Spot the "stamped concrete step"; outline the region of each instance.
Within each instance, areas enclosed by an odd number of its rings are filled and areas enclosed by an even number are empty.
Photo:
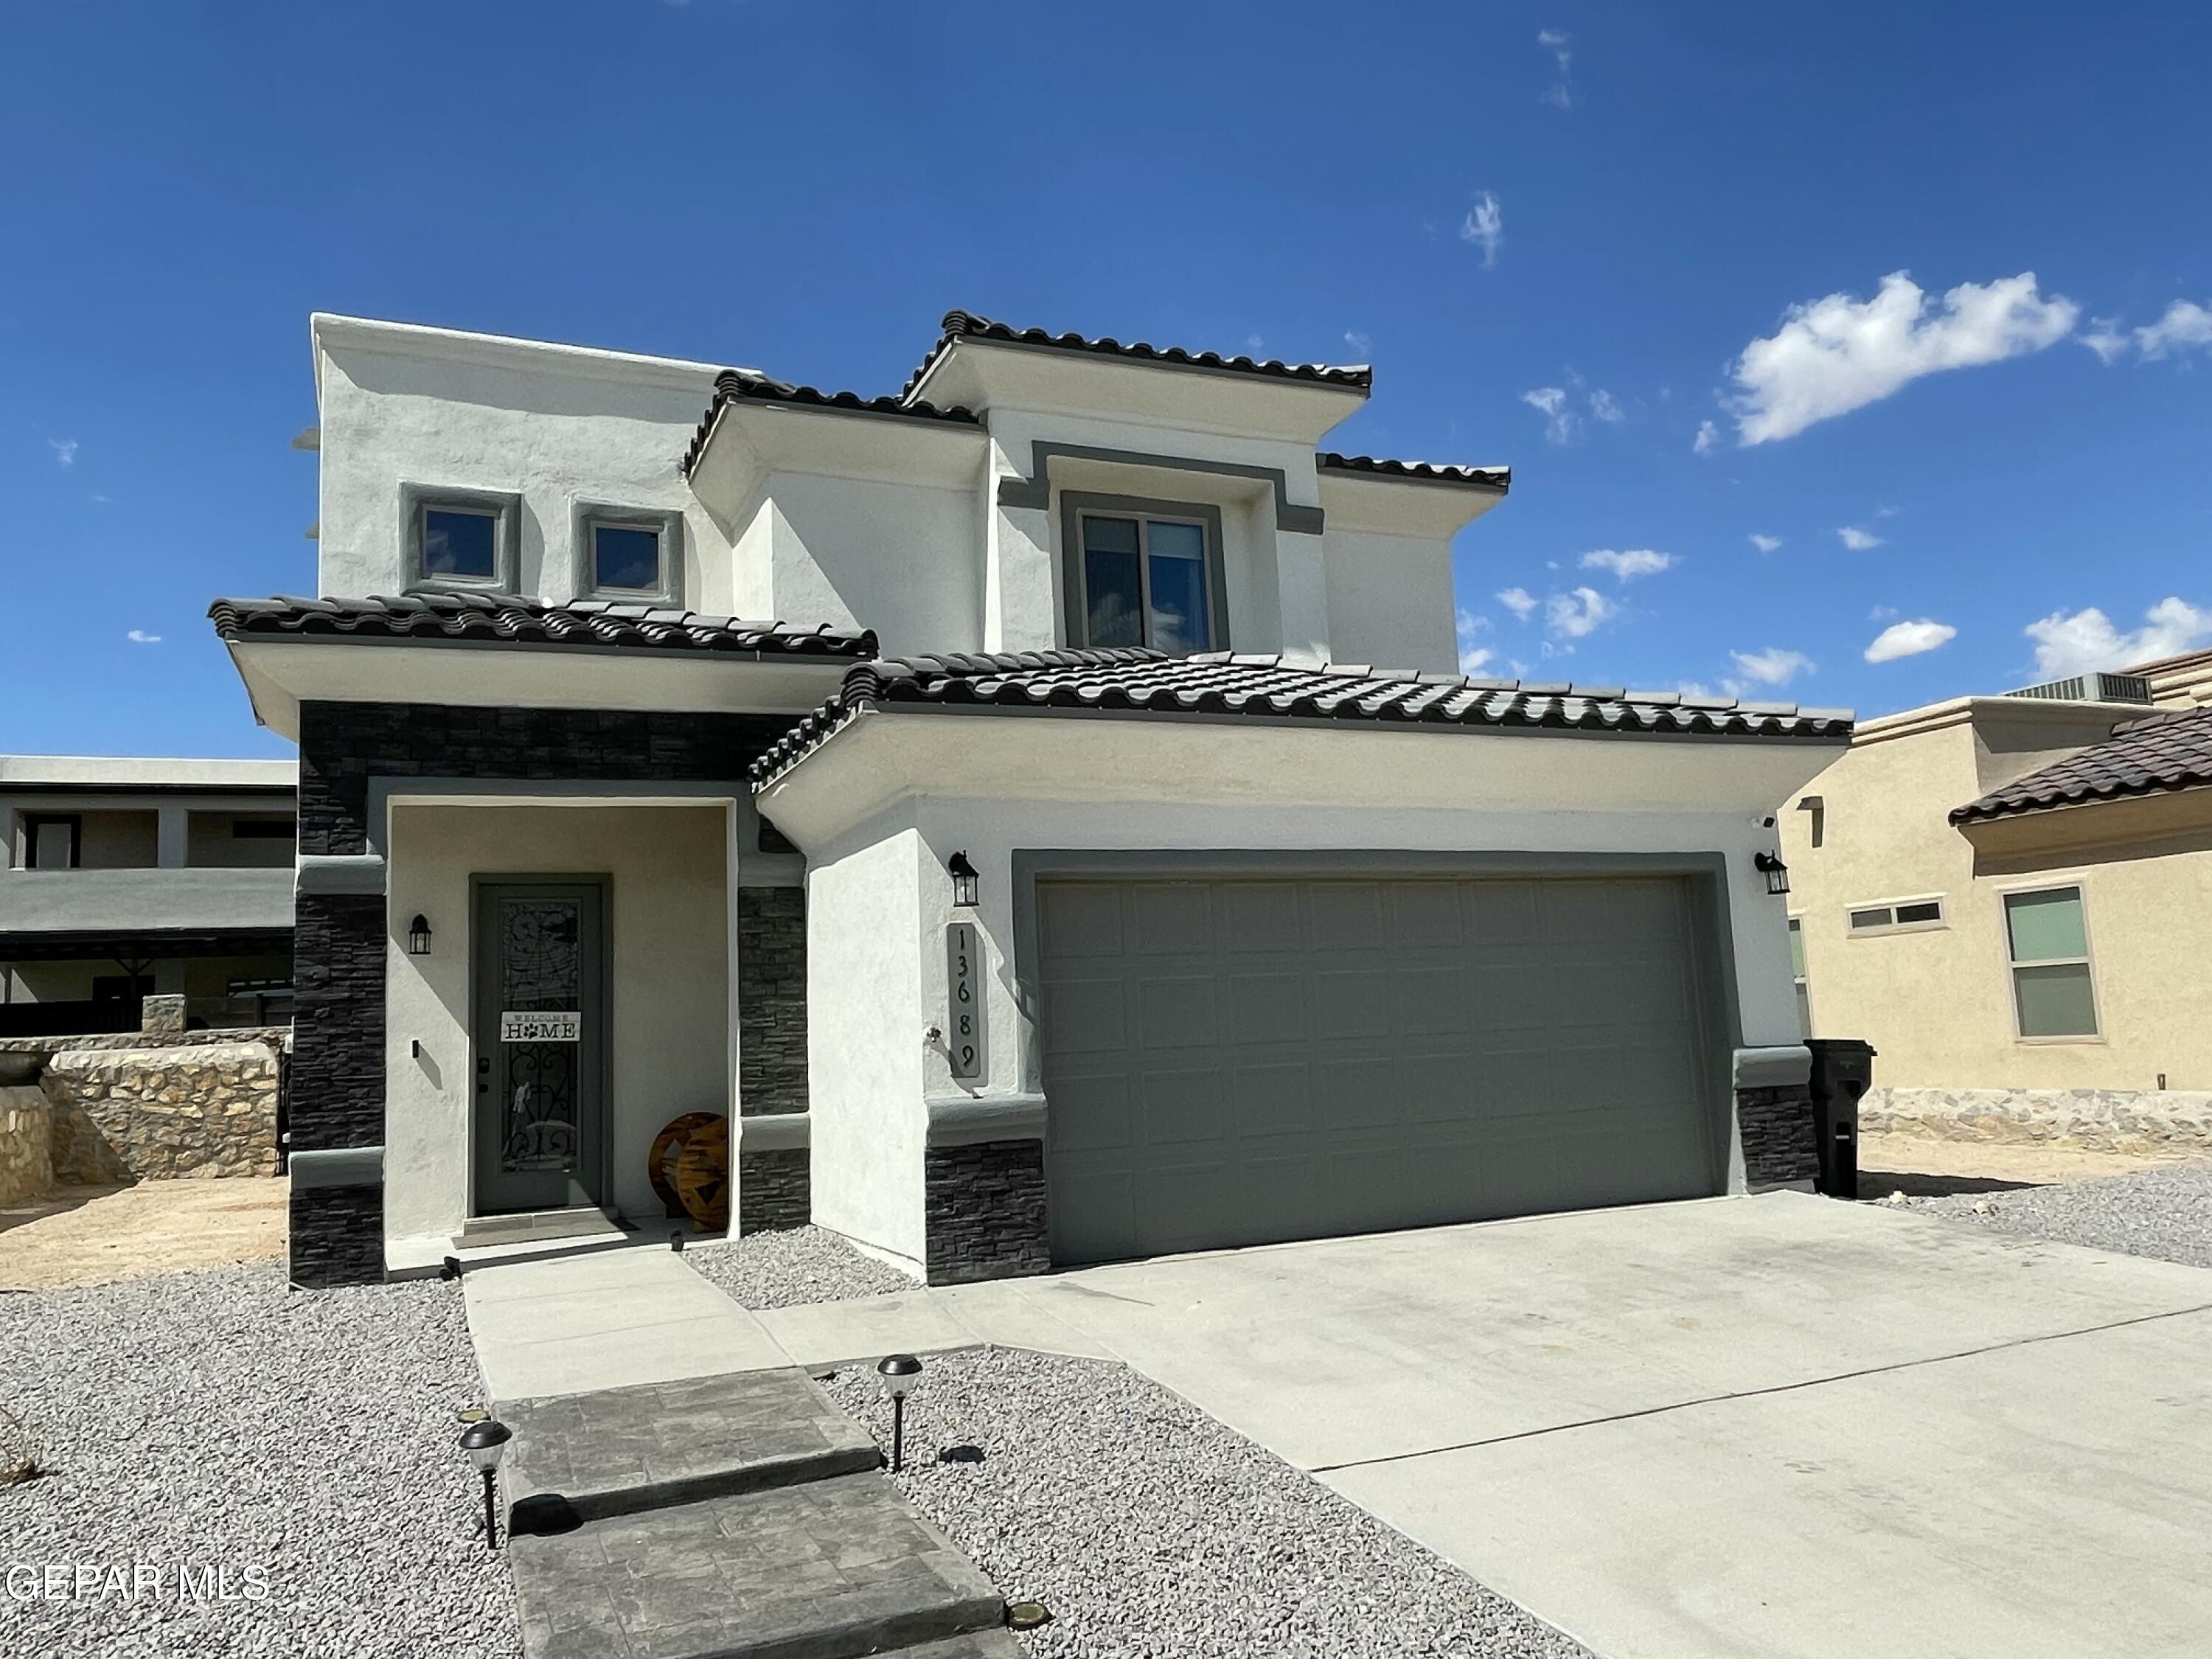
[[[929,1646],[1004,1626],[1005,1603],[981,1572],[909,1507],[885,1476],[866,1474],[724,1497],[587,1522],[563,1534],[515,1536],[510,1545],[526,1659],[852,1659],[917,1648],[933,1659]],[[1004,1649],[946,1649],[942,1659],[1000,1659]]]
[[[551,1534],[586,1522],[722,1496],[828,1479],[878,1468],[883,1459],[875,1442],[801,1370],[787,1369],[698,1378],[501,1405],[497,1409],[515,1435],[503,1468],[511,1528],[517,1533]]]

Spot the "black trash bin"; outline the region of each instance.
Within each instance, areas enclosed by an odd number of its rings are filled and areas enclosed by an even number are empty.
[[[1872,1062],[1877,1052],[1864,1040],[1848,1038],[1808,1038],[1806,1042],[1813,1055],[1810,1082],[1819,1149],[1818,1190],[1825,1194],[1855,1200],[1857,1196],[1857,1144],[1861,1099],[1871,1084]]]

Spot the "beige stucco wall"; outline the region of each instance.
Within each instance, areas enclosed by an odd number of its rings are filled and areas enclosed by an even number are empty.
[[[1974,832],[1981,848],[1948,821],[1951,809],[2100,735],[2125,709],[1952,718],[1897,737],[1863,739],[1783,807],[1778,818],[1805,953],[1814,1036],[1865,1037],[1877,1048],[1876,1084],[1900,1088],[2158,1089],[2212,1088],[2212,963],[2202,919],[2212,913],[2212,851],[2192,846],[2192,833],[2118,804],[2021,816]],[[2002,905],[2005,892],[2079,884],[2082,891],[2102,1035],[2094,1039],[2021,1041],[2016,1035]],[[1945,924],[1926,931],[1850,934],[1847,913],[1871,903],[1939,896],[1945,903]],[[1806,794],[1822,798],[1821,846],[1812,846],[1813,815],[1796,807]],[[2212,815],[2185,795],[2150,812]]]
[[[663,1214],[643,1169],[651,1139],[669,1119],[690,1110],[729,1111],[732,1059],[729,1022],[728,803],[701,805],[544,805],[395,804],[392,811],[387,905],[395,935],[387,945],[386,1228],[388,1260],[434,1260],[469,1214],[473,1057],[469,1028],[472,876],[605,876],[610,881],[611,1205],[648,1224]],[[406,954],[404,931],[417,912],[432,923],[434,949],[427,957]]]

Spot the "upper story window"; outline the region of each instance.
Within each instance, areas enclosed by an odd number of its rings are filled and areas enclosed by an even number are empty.
[[[1849,928],[1853,935],[1930,929],[1945,926],[1943,903],[1940,896],[1853,908],[1849,913]]]
[[[673,512],[643,512],[586,505],[578,509],[576,532],[579,557],[576,587],[580,597],[673,605],[679,602],[679,544],[682,514]]]
[[[404,491],[408,520],[408,580],[410,586],[437,588],[489,588],[514,592],[519,562],[519,501],[514,497],[473,491],[451,491],[410,486]]]
[[[1147,646],[1174,655],[1222,648],[1227,644],[1219,513],[1212,507],[1072,495],[1066,497],[1071,562],[1070,637],[1072,644],[1091,647]]]
[[[2003,904],[2018,1030],[2021,1039],[2094,1038],[2100,1031],[2081,890],[2077,884],[2051,889],[2005,894]]]

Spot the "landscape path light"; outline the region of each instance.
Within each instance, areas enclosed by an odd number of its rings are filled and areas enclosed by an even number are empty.
[[[877,1370],[893,1406],[894,1428],[891,1468],[894,1474],[902,1470],[903,1409],[905,1398],[923,1370],[921,1361],[912,1354],[890,1354],[880,1361]]]
[[[488,1417],[470,1424],[462,1435],[460,1443],[483,1476],[487,1549],[497,1549],[496,1497],[497,1471],[513,1431],[496,1419]]]

